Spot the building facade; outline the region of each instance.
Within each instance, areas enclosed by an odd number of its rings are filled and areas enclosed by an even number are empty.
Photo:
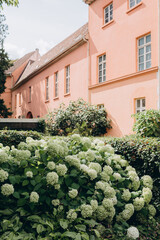
[[[160,33],[159,0],[84,0],[85,3],[89,5],[89,22],[73,34],[41,57],[37,55],[37,58],[27,64],[24,70],[12,85],[11,90],[11,100],[13,117],[42,117],[54,108],[57,108],[63,101],[66,105],[72,100],[82,98],[90,103],[105,107],[112,121],[112,128],[109,132],[109,135],[116,136],[121,136],[132,133],[132,127],[135,120],[130,116],[137,112],[143,111],[147,109],[159,109],[160,95],[159,90],[160,86],[159,82],[160,76],[159,70],[160,48]]]

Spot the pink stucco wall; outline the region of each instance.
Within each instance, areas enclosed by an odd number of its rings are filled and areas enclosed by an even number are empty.
[[[88,88],[87,79],[87,43],[86,43],[80,47],[69,54],[37,75],[17,89],[12,93],[12,98],[13,106],[15,106],[15,95],[17,95],[17,108],[14,112],[14,117],[22,116],[26,117],[28,112],[31,111],[34,117],[41,117],[45,115],[54,108],[58,108],[61,103],[68,104],[72,100],[77,100],[78,98],[82,98],[87,101]],[[65,95],[65,67],[70,64],[70,94]],[[59,86],[59,96],[55,100],[54,93],[55,89],[54,82],[55,74],[58,70]],[[49,76],[49,101],[45,101],[45,79]],[[28,102],[29,98],[29,89],[30,85],[32,90],[31,103]],[[23,105],[19,106],[19,93],[23,94],[22,95],[22,104]]]

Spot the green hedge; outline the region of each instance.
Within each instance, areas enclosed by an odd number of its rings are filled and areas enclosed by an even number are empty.
[[[114,138],[107,140],[107,144],[109,142],[115,150],[115,153],[122,155],[125,159],[129,161],[130,163],[136,170],[140,176],[146,175],[150,175],[153,178],[154,182],[154,187],[153,191],[154,197],[154,203],[160,212],[160,138],[143,138],[136,136],[132,136],[130,137],[118,138]]]
[[[5,146],[9,146],[10,148],[13,144],[16,148],[20,142],[25,142],[27,137],[30,137],[36,140],[40,140],[42,136],[41,134],[35,131],[24,131],[8,130],[0,130],[0,143],[1,143]]]

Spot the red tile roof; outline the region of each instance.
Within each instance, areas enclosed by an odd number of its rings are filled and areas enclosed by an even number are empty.
[[[20,78],[15,85],[15,87],[23,84],[23,82],[28,80],[31,77],[35,75],[40,71],[50,64],[51,64],[57,59],[71,49],[78,44],[82,42],[84,43],[85,41],[85,36],[87,36],[88,32],[88,23],[87,23],[67,38],[53,48],[40,58],[32,64],[28,66]]]

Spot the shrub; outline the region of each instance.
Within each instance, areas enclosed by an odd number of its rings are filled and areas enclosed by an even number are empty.
[[[40,119],[37,124],[37,129],[35,129],[39,132],[40,132],[44,133],[46,128],[46,124],[44,119]]]
[[[41,139],[41,135],[38,132],[34,131],[24,131],[8,130],[0,130],[0,144],[1,142],[4,146],[8,146],[11,147],[13,145],[17,147],[20,142],[22,142],[26,141],[26,138],[29,137],[33,137],[31,138],[39,140]]]
[[[50,113],[46,116],[46,120],[48,128],[48,131],[53,135],[67,135],[77,128],[77,124],[79,124],[79,126],[83,126],[84,122],[86,125],[86,131],[89,130],[88,133],[90,132],[93,136],[97,136],[103,134],[105,134],[107,130],[111,128],[110,122],[111,121],[107,119],[107,114],[104,108],[102,109],[97,109],[97,106],[91,105],[87,103],[84,100],[80,99],[78,101],[74,101],[70,102],[69,106],[66,107],[64,104],[60,105],[60,109],[54,109],[54,111]]]
[[[109,139],[109,141],[107,140],[112,146],[115,150],[115,153],[122,155],[136,170],[139,175],[139,176],[143,176],[145,174],[149,175],[153,178],[154,182],[153,195],[154,203],[158,208],[160,212],[160,139],[158,138],[143,138],[136,136],[130,136],[132,137],[117,138]]]
[[[136,120],[133,127],[133,131],[134,131],[138,134],[143,137],[160,137],[160,111],[158,110],[146,110],[146,111],[132,115],[134,116]]]
[[[96,139],[92,141],[88,138],[74,135],[70,138],[50,140],[48,141],[42,140],[38,141],[31,138],[27,138],[27,142],[18,144],[18,149],[12,147],[11,151],[8,147],[1,146],[0,165],[1,170],[0,175],[0,204],[1,208],[0,213],[1,222],[0,233],[0,240],[9,239],[53,239],[57,240],[64,239],[66,240],[71,239],[96,239],[109,238],[110,232],[108,226],[111,224],[119,239],[128,239],[126,234],[138,237],[138,230],[133,228],[142,218],[147,221],[148,216],[152,221],[155,214],[155,209],[150,203],[152,196],[152,179],[147,175],[140,180],[135,170],[130,166],[126,160],[122,159],[119,155],[115,155],[113,148],[109,145],[105,145],[103,141]]]

